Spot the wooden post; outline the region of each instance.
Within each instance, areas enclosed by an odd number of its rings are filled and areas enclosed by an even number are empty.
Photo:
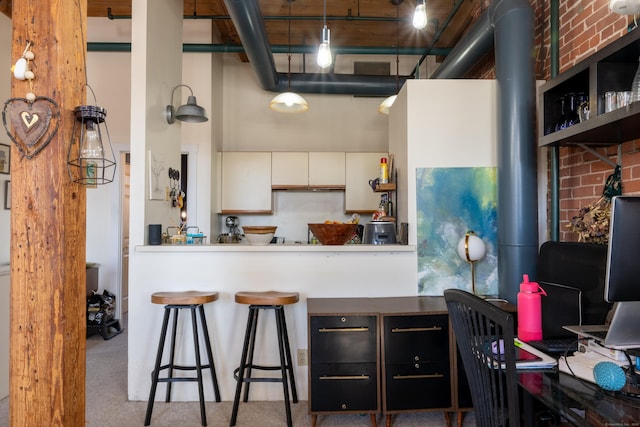
[[[87,0],[21,0],[13,3],[12,18],[13,27],[12,52],[14,62],[22,56],[28,41],[32,42],[31,50],[35,56],[30,68],[36,74],[31,88],[29,82],[12,78],[12,98],[25,98],[27,93],[50,98],[57,103],[60,111],[59,129],[48,145],[32,158],[22,157],[14,143],[11,150],[12,197],[11,226],[10,400],[9,412],[10,426],[52,426],[79,427],[85,424],[85,363],[86,336],[85,301],[86,189],[70,181],[67,169],[67,152],[71,139],[74,119],[73,108],[85,104],[85,73]]]

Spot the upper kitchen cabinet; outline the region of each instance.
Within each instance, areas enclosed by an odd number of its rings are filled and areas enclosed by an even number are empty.
[[[340,189],[344,190],[345,186],[345,152],[309,152],[309,186],[324,189]]]
[[[615,105],[611,108],[606,108],[606,93],[611,92],[615,95],[630,91],[635,73],[639,66],[640,48],[640,31],[635,30],[620,38],[551,80],[540,86],[538,92],[539,118],[538,122],[539,146],[578,144],[606,145],[617,144],[640,137],[640,129],[637,125],[640,115],[640,102],[634,102],[619,106]],[[587,102],[590,117],[586,120],[580,121],[577,109],[582,102]]]
[[[221,214],[251,213],[260,214],[272,214],[272,201],[271,184],[272,160],[270,152],[222,152],[221,179]]]
[[[345,152],[272,152],[272,189],[277,190],[315,189],[332,190],[345,190]]]
[[[273,190],[304,188],[309,186],[309,152],[272,152],[272,171],[271,182]]]
[[[376,211],[380,204],[381,194],[373,191],[369,184],[369,180],[374,179],[380,175],[380,159],[389,157],[387,153],[346,153],[346,178],[345,201],[345,213],[370,213]]]

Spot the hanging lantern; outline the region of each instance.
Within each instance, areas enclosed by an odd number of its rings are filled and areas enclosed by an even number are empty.
[[[83,105],[75,108],[74,113],[76,120],[73,127],[72,138],[68,153],[68,168],[71,180],[77,183],[90,186],[106,184],[112,182],[114,178],[116,166],[114,153],[109,139],[109,135],[105,120],[106,116],[106,110],[97,106]]]

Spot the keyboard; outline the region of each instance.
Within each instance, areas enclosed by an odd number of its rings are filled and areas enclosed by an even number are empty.
[[[578,342],[576,337],[566,337],[562,338],[552,338],[550,339],[534,340],[526,343],[539,350],[549,354],[556,354],[561,353],[563,354],[567,352],[570,353],[577,351],[578,347]]]
[[[608,331],[604,330],[600,330],[602,331],[593,331],[589,332],[589,335],[601,340],[604,342],[605,339],[607,335]]]

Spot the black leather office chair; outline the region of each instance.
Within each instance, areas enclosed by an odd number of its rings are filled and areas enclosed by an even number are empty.
[[[518,380],[516,374],[515,347],[506,343],[514,343],[514,326],[513,315],[468,292],[455,289],[444,290],[444,295],[453,329],[470,387],[476,420],[477,427],[519,426]]]

